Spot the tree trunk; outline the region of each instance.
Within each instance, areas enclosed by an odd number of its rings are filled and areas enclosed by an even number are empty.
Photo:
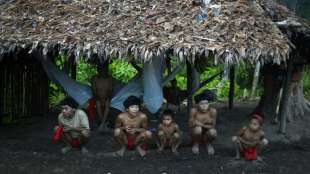
[[[307,113],[310,113],[310,108],[309,101],[304,97],[303,88],[303,81],[301,80],[295,82],[294,83],[293,81],[291,93],[289,97],[289,106],[287,111],[288,117],[288,121],[292,121],[298,119],[302,119],[302,117],[306,116]]]
[[[272,65],[264,65],[262,74],[263,80],[263,85],[264,91],[263,95],[262,95],[258,105],[255,109],[254,112],[262,113],[266,118],[275,118],[276,113],[276,109],[279,98],[280,89],[281,89],[284,78],[283,74],[283,70],[278,66]]]
[[[254,75],[252,84],[252,88],[251,92],[250,99],[254,99],[255,95],[255,93],[257,86],[259,78],[260,68],[261,66],[259,65],[262,65],[258,62],[255,67]]]
[[[281,71],[273,66],[263,67],[266,68],[265,72],[263,73],[264,83],[264,92],[260,100],[258,105],[253,112],[258,112],[263,113],[266,118],[272,119],[272,121],[277,120],[277,107],[279,103],[280,95],[282,87],[283,81],[281,76],[283,76]],[[296,119],[300,119],[310,113],[310,105],[308,100],[304,96],[303,89],[303,85],[302,76],[297,81],[293,79],[292,83],[291,88],[288,99],[288,108],[286,109],[287,121],[292,121]],[[301,73],[300,77],[303,74]]]

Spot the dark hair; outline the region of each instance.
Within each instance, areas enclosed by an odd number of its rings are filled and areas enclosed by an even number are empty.
[[[69,97],[65,98],[62,102],[61,100],[60,105],[61,106],[67,105],[73,108],[77,108],[79,105],[73,98]]]
[[[174,115],[174,112],[172,110],[168,109],[167,109],[163,111],[162,116],[163,117],[166,115],[168,115],[172,117],[173,119]]]
[[[210,90],[207,89],[200,94],[196,96],[195,95],[195,99],[194,97],[196,103],[197,103],[203,100],[214,101],[216,100],[216,95]]]
[[[129,96],[123,103],[124,107],[127,108],[128,108],[133,105],[139,105],[140,107],[141,101],[138,97],[134,96]]]

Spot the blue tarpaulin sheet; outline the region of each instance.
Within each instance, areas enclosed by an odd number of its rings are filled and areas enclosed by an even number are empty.
[[[137,74],[137,76],[131,80],[130,80],[128,84],[118,88],[117,91],[113,91],[114,96],[111,101],[111,107],[115,108],[119,110],[124,111],[123,103],[126,99],[128,97],[132,95],[142,98],[144,103],[149,111],[153,113],[157,112],[160,108],[163,102],[163,96],[162,85],[168,83],[181,69],[179,65],[171,75],[169,75],[164,81],[162,78],[164,67],[164,61],[162,57],[155,57],[150,61],[146,62],[144,65],[142,74]],[[92,98],[92,92],[90,86],[80,83],[72,79],[65,73],[61,70],[48,59],[39,59],[44,69],[48,76],[53,82],[58,84],[62,86],[67,94],[73,98],[81,106],[85,106],[90,98]]]

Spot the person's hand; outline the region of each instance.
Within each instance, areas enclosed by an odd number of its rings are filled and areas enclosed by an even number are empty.
[[[195,126],[198,126],[203,127],[205,125],[199,121],[196,120],[195,122]]]
[[[78,127],[70,127],[70,129],[77,132],[81,132],[82,130],[82,128]]]
[[[203,125],[202,127],[208,129],[214,128],[214,126],[209,124],[205,124],[207,125]]]
[[[137,131],[137,129],[135,128],[131,128],[131,134],[135,134]]]
[[[133,130],[131,127],[126,127],[126,132],[130,134],[133,134],[134,131]]]

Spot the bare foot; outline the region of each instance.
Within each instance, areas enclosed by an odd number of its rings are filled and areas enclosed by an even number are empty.
[[[101,123],[98,129],[100,133],[108,133],[111,131],[110,127],[109,129],[106,123]]]
[[[85,155],[89,153],[90,152],[86,149],[88,148],[82,147],[81,150],[82,154],[84,154]]]
[[[241,158],[240,159],[240,154],[236,154],[235,158],[236,160],[240,160]]]
[[[215,151],[212,145],[210,144],[208,144],[207,147],[208,155],[214,155]]]
[[[160,153],[162,153],[164,149],[164,147],[163,146],[159,146],[158,150],[156,150]]]
[[[72,147],[71,146],[67,146],[61,149],[62,154],[65,154],[72,150]]]
[[[137,145],[137,150],[142,158],[143,157],[146,155],[146,152],[141,146],[140,144],[138,147]]]
[[[178,148],[172,147],[172,149],[171,149],[174,155],[178,156],[179,154],[178,150],[176,149]]]
[[[199,155],[199,144],[194,144],[192,147],[192,151],[195,155]]]
[[[278,124],[279,122],[277,117],[276,117],[272,119],[271,123],[274,124]]]
[[[116,151],[116,155],[121,156],[121,157],[124,156],[125,150],[126,152],[126,147],[122,147],[120,150]]]
[[[256,161],[260,162],[264,162],[263,161],[262,157],[258,156],[256,160]]]

